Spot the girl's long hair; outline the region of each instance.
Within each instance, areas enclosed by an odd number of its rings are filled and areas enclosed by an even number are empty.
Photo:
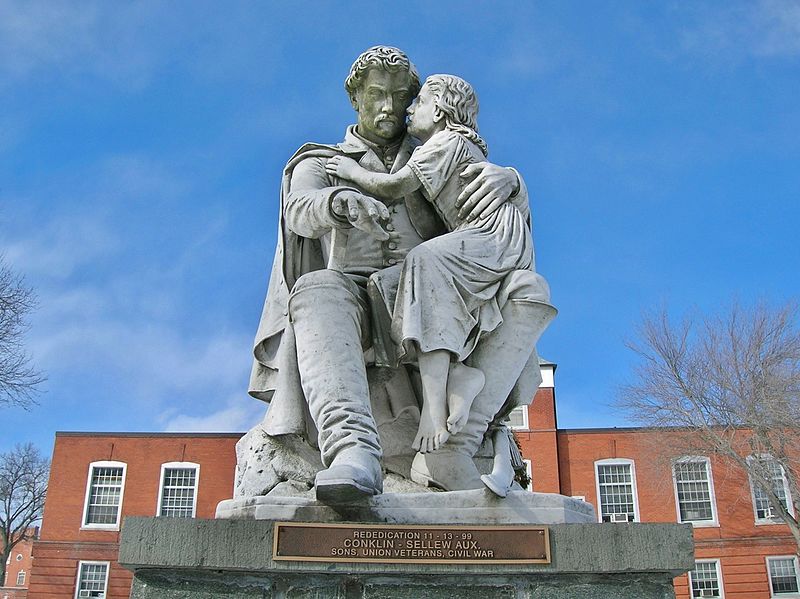
[[[446,129],[462,134],[479,147],[486,157],[488,155],[488,145],[478,133],[477,118],[479,107],[478,100],[473,88],[469,83],[457,76],[442,74],[429,76],[424,83],[430,88],[435,100],[436,107],[444,114]]]

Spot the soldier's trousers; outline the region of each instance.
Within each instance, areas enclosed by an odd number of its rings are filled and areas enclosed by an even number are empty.
[[[310,413],[318,431],[318,440],[323,464],[328,468],[337,457],[345,456],[352,451],[370,454],[380,461],[382,454],[376,425],[372,415],[364,357],[363,353],[371,338],[368,306],[366,292],[343,274],[332,270],[320,270],[303,275],[294,285],[289,301],[289,315],[293,325],[297,342],[297,356],[301,385],[308,404]]]

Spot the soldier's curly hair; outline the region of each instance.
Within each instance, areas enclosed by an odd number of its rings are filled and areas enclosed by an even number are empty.
[[[479,109],[478,99],[472,86],[464,80],[454,75],[439,74],[432,75],[426,79],[425,83],[430,89],[434,97],[434,104],[444,116],[446,129],[462,134],[479,147],[486,157],[488,154],[488,147],[486,143],[478,133],[477,117]]]
[[[376,67],[381,68],[389,72],[395,72],[404,71],[408,72],[410,79],[410,89],[411,97],[415,97],[420,89],[420,80],[416,67],[411,63],[406,54],[397,48],[389,46],[374,46],[362,53],[353,64],[344,85],[352,103],[355,103],[356,92],[369,69]]]

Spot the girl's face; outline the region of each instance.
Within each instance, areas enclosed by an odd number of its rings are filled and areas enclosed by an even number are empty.
[[[435,98],[428,84],[424,84],[417,97],[407,111],[408,115],[408,132],[424,142],[443,127],[439,125],[442,121],[442,117],[436,107]]]

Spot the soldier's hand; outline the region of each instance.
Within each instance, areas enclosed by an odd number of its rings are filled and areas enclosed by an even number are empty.
[[[506,202],[510,196],[518,192],[520,187],[520,182],[516,173],[512,170],[486,162],[468,165],[459,175],[465,178],[476,177],[464,189],[456,201],[456,207],[459,207],[459,217],[470,221],[487,216]]]
[[[337,194],[332,201],[331,208],[336,215],[346,218],[352,226],[366,232],[379,240],[384,241],[389,238],[389,234],[383,227],[382,223],[389,219],[389,212],[385,205],[376,199],[366,196],[353,190],[344,190]]]

